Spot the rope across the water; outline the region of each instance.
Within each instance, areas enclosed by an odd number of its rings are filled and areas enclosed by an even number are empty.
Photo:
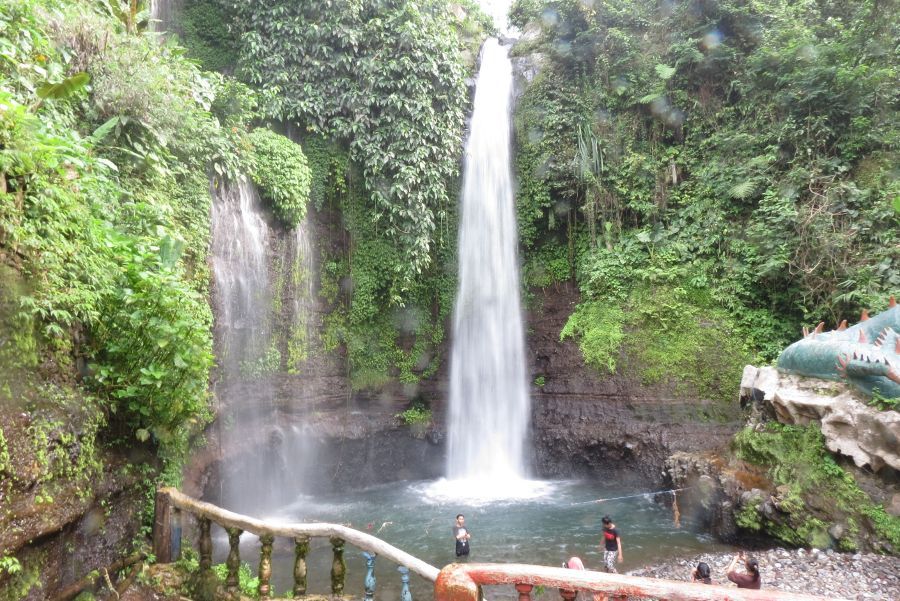
[[[652,496],[650,495],[672,494],[673,498],[673,506],[674,524],[676,528],[680,528],[680,513],[677,502],[677,493],[693,487],[684,487],[682,488],[670,489],[659,491],[649,492],[608,498],[604,498],[588,501],[571,503],[574,505],[580,505],[597,503],[625,499]]]
[[[685,487],[683,488],[671,489],[659,491],[642,493],[609,498],[603,498],[585,502],[573,503],[575,505],[593,503],[599,503],[609,501],[631,498],[644,497],[653,495],[666,494],[670,493],[674,495],[677,492],[687,490],[692,487]]]

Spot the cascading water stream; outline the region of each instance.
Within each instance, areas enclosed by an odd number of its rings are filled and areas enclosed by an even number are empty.
[[[448,479],[477,479],[482,495],[488,486],[502,495],[510,493],[509,484],[521,480],[526,474],[524,454],[530,416],[530,406],[525,365],[523,323],[520,302],[520,282],[513,186],[510,162],[510,106],[512,86],[512,69],[506,50],[497,39],[489,39],[483,47],[476,89],[470,133],[466,146],[459,237],[459,282],[453,321],[453,336],[450,377],[449,443],[447,469]]]
[[[212,213],[212,260],[219,345],[219,363],[227,379],[240,374],[241,365],[262,354],[269,337],[268,315],[269,290],[266,243],[268,236],[268,226],[262,215],[258,193],[248,181],[214,191]]]
[[[212,222],[212,259],[214,286],[213,300],[216,318],[216,349],[220,375],[215,387],[222,413],[229,416],[221,427],[221,443],[226,453],[232,453],[248,439],[244,424],[249,421],[256,425],[272,411],[272,389],[265,380],[258,382],[250,399],[241,384],[268,348],[271,336],[269,320],[270,293],[267,244],[269,229],[263,215],[257,190],[248,181],[222,188],[213,192]],[[246,453],[240,470],[225,471],[222,480],[223,504],[236,510],[248,511],[257,508],[270,496],[265,487],[270,483],[272,465],[278,463],[266,451]],[[263,449],[277,448],[277,440],[265,445]]]
[[[150,30],[160,33],[177,31],[177,16],[181,8],[182,0],[151,0],[150,5]]]
[[[302,382],[280,388],[273,370],[281,369],[283,361],[294,371],[306,361],[314,335],[314,254],[307,220],[283,237],[269,230],[258,193],[253,185],[245,181],[213,192],[212,246],[217,355],[220,375],[215,387],[222,415],[220,435],[224,455],[235,459],[226,461],[222,471],[222,504],[231,509],[257,516],[276,509],[299,495],[314,459],[314,451],[304,424],[306,392]],[[275,323],[287,328],[286,358],[279,347]],[[277,282],[270,277],[270,269],[277,275]]]

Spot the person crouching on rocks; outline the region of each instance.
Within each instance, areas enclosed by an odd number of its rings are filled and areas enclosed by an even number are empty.
[[[697,582],[705,584],[712,584],[710,569],[709,565],[705,562],[699,562],[695,568],[691,571],[691,578],[692,582]]]
[[[761,589],[761,577],[758,566],[757,560],[753,558],[745,558],[743,552],[735,556],[726,571],[726,575],[728,579],[736,584],[738,588],[757,589]],[[743,560],[747,573],[740,573],[736,570],[736,566],[739,559]]]

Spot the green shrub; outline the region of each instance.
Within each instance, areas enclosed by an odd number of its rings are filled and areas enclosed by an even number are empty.
[[[638,288],[631,294],[625,319],[627,324],[626,349],[645,384],[652,384],[672,377],[676,382],[693,384],[702,398],[730,403],[735,396],[743,368],[749,359],[730,316],[711,302],[704,292],[696,292],[677,286],[658,286],[653,288]]]
[[[253,180],[259,187],[261,196],[270,203],[272,210],[282,223],[291,228],[296,226],[305,217],[310,188],[310,173],[305,156],[300,146],[284,136],[263,128],[257,128],[250,133],[249,138],[254,150],[255,164],[252,175]]]
[[[577,306],[560,333],[560,341],[570,337],[577,338],[585,363],[603,372],[615,373],[621,345],[624,338],[623,326],[625,314],[619,306],[598,301],[587,301]]]
[[[407,425],[422,424],[429,424],[432,420],[432,414],[431,410],[420,404],[416,404],[400,413],[395,416]]]
[[[258,588],[259,584],[259,580],[258,576],[253,570],[249,564],[241,562],[238,573],[239,582],[238,586],[242,595],[252,598],[257,598],[259,594]],[[224,563],[213,565],[212,569],[220,580],[224,582],[228,574],[228,566]],[[270,589],[270,594],[273,598],[277,596],[274,589]]]
[[[165,257],[165,239],[158,249],[143,246],[125,238],[117,238],[115,242],[122,275],[120,283],[105,294],[101,304],[103,316],[93,328],[94,361],[92,386],[113,400],[116,413],[144,438],[150,433],[163,440],[169,440],[186,422],[201,419],[208,411],[207,381],[213,358],[210,332],[212,317],[208,304],[184,280],[172,257]]]
[[[7,185],[0,197],[0,255],[20,257],[0,304],[16,308],[0,319],[0,329],[14,324],[18,333],[12,340],[23,359],[13,364],[29,374],[22,392],[49,375],[55,381],[75,372],[74,358],[91,359],[82,382],[109,411],[113,425],[130,427],[141,440],[154,436],[162,458],[173,458],[183,453],[189,434],[208,416],[207,388],[211,358],[211,313],[205,296],[208,284],[209,181],[206,170],[231,174],[243,170],[237,132],[225,129],[207,110],[224,86],[221,78],[208,79],[172,45],[162,45],[147,37],[123,34],[120,25],[77,3],[60,3],[48,14],[34,1],[0,5],[0,25],[5,40],[16,40],[17,61],[0,60],[0,170]],[[34,104],[25,82],[39,73],[52,76],[82,69],[91,75],[90,95],[75,93]],[[41,366],[52,365],[54,373],[46,374]],[[0,382],[0,390],[12,389],[7,382]],[[57,53],[53,44],[67,49]]]
[[[549,243],[539,247],[529,254],[529,258],[525,265],[523,277],[524,283],[528,286],[547,287],[553,284],[567,281],[570,276],[570,267],[567,248],[561,244]]]
[[[878,311],[900,288],[900,264],[892,250],[898,244],[898,214],[893,207],[900,196],[900,181],[893,175],[899,123],[892,108],[897,101],[896,66],[890,55],[870,48],[893,47],[893,29],[883,26],[891,11],[884,3],[855,3],[842,13],[842,27],[834,27],[831,3],[799,3],[789,11],[776,0],[666,3],[672,9],[660,12],[656,3],[610,0],[590,6],[570,0],[516,0],[510,10],[510,20],[519,27],[536,26],[539,30],[513,51],[532,58],[540,73],[528,84],[515,109],[518,226],[527,266],[536,256],[531,249],[565,237],[575,251],[583,296],[595,300],[627,300],[634,286],[669,284],[709,294],[710,306],[728,313],[735,335],[755,361],[771,361],[797,336],[801,326],[826,320],[829,328],[867,308]],[[599,248],[579,253],[578,238],[588,233]]]
[[[19,601],[43,586],[41,580],[40,566],[38,561],[31,561],[22,566],[15,557],[1,556],[0,561],[0,601]],[[45,559],[45,553],[40,553],[35,559]]]
[[[868,404],[877,408],[882,411],[895,410],[893,411],[900,410],[900,398],[887,398],[881,395],[876,388],[871,399]]]
[[[509,20],[511,24],[520,29],[524,29],[530,22],[538,19],[545,7],[544,3],[540,0],[515,0],[512,4],[509,11]]]
[[[225,9],[227,4],[217,0],[188,0],[181,9],[178,25],[181,31],[185,48],[188,56],[199,61],[204,70],[223,72],[233,69],[238,60],[238,45],[230,33],[228,27],[231,16]]]

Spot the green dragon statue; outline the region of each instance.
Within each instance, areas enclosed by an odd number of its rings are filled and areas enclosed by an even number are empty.
[[[811,332],[804,328],[804,338],[787,347],[778,358],[777,368],[783,372],[836,381],[843,380],[858,390],[870,396],[876,393],[886,398],[900,398],[900,313],[900,307],[892,296],[888,309],[871,318],[864,310],[860,322],[850,327],[843,320],[836,330],[824,332],[824,321]]]

